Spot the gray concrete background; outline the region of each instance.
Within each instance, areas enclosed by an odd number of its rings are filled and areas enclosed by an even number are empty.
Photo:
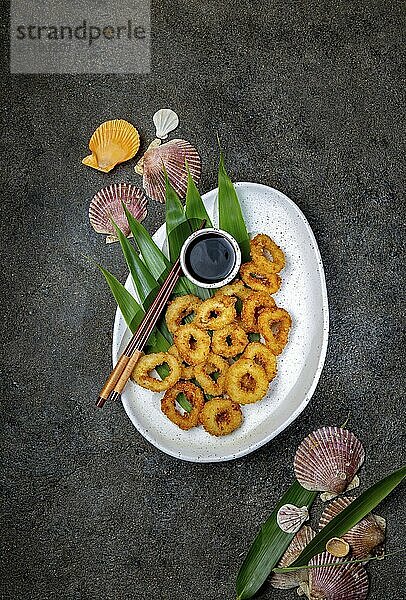
[[[395,1],[307,2],[156,1],[152,4],[152,70],[149,76],[9,76],[4,61],[1,147],[3,158],[2,224],[3,358],[1,403],[3,475],[2,508],[3,513],[1,599],[212,600],[234,599],[234,581],[245,551],[274,504],[293,479],[292,458],[301,438],[321,425],[342,424],[349,413],[349,426],[365,444],[367,459],[361,473],[363,489],[401,464],[405,366],[403,304],[405,226],[402,159],[402,28],[405,6]],[[80,165],[95,126],[110,118],[127,118],[140,129],[144,145],[153,138],[152,114],[166,104],[178,111],[181,124],[177,133],[197,145],[203,160],[202,192],[215,187],[217,163],[216,131],[221,137],[231,178],[273,185],[291,197],[305,213],[315,233],[325,265],[331,312],[331,334],[326,364],[312,402],[302,416],[273,442],[251,455],[230,463],[207,465],[188,464],[166,456],[146,442],[133,427],[119,404],[97,412],[94,399],[109,368],[114,304],[101,277],[85,256],[95,257],[124,281],[126,270],[117,245],[109,246],[89,228],[87,213],[90,197],[107,182],[138,181],[130,162],[105,175]],[[401,556],[371,566],[370,600],[405,598]],[[388,520],[388,551],[404,547],[404,507],[398,489],[378,509]],[[163,222],[163,208],[151,201],[146,223],[151,233]],[[257,598],[295,598],[294,591],[278,592],[266,587]]]

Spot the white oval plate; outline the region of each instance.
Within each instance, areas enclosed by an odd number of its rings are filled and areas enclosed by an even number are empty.
[[[327,296],[324,272],[321,257],[312,231],[303,213],[288,197],[273,188],[253,183],[236,183],[236,188],[248,230],[254,233],[260,232],[267,233],[284,251],[286,258],[286,266],[282,272],[282,285],[275,297],[278,305],[287,309],[292,317],[292,326],[288,344],[278,359],[278,374],[271,384],[267,396],[260,402],[242,407],[244,418],[242,426],[230,435],[218,438],[211,436],[200,427],[184,432],[172,423],[160,410],[160,400],[163,395],[146,390],[129,381],[122,397],[124,409],[134,425],[144,437],[163,452],[180,459],[195,462],[215,462],[231,460],[254,451],[275,437],[300,415],[310,400],[318,382],[323,366],[327,349],[329,321]],[[130,336],[121,312],[117,309],[113,337],[113,363],[115,364]],[[217,224],[217,189],[204,195],[203,199],[209,214]],[[161,248],[165,247],[165,227],[163,224],[152,237]],[[129,275],[125,286],[136,295]]]

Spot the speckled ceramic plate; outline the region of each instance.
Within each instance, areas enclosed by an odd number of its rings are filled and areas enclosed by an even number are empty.
[[[262,232],[269,234],[283,250],[286,256],[286,266],[282,273],[282,287],[275,297],[278,305],[287,309],[292,317],[292,327],[288,344],[278,359],[278,375],[270,386],[267,396],[257,404],[243,406],[244,421],[241,427],[230,435],[222,438],[212,437],[200,427],[184,432],[167,419],[160,409],[161,394],[156,394],[129,382],[122,397],[124,409],[134,425],[143,436],[162,451],[179,459],[197,462],[214,462],[230,460],[248,454],[273,439],[300,415],[310,400],[318,382],[324,363],[327,347],[329,322],[327,294],[321,257],[312,231],[305,217],[296,205],[283,194],[273,188],[253,183],[237,183],[236,188],[241,204],[248,230],[253,233]],[[121,313],[117,311],[114,327],[113,346],[113,362],[116,362],[130,336]],[[217,223],[217,189],[202,196],[209,213]],[[154,239],[160,247],[165,248],[165,229],[164,225],[154,234]],[[130,277],[125,286],[135,294]]]

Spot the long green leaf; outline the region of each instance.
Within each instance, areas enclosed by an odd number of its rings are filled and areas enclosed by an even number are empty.
[[[175,262],[178,258],[182,247],[186,239],[192,232],[191,226],[186,217],[183,206],[178,196],[169,181],[165,171],[166,189],[166,228],[169,252],[171,262]]]
[[[148,232],[139,221],[134,218],[123,202],[123,207],[132,233],[135,241],[140,251],[143,261],[152,275],[161,286],[164,282],[171,268],[171,264],[165,255],[156,244]],[[181,277],[177,283],[174,290],[174,295],[182,295],[191,293],[195,293],[195,289],[191,283],[185,277]]]
[[[324,552],[327,541],[333,537],[341,537],[361,520],[370,512],[398,485],[399,485],[406,475],[406,466],[392,473],[369,488],[364,492],[325,526],[313,539],[306,547],[291,566],[291,567],[307,565],[311,558],[317,554]]]
[[[155,297],[160,287],[156,279],[151,274],[146,266],[140,258],[137,252],[126,236],[122,232],[117,225],[113,222],[114,227],[122,249],[123,254],[131,274],[134,285],[145,310],[148,308]]]
[[[241,250],[243,263],[249,261],[250,255],[249,237],[242,213],[240,204],[234,186],[225,169],[223,156],[220,151],[220,159],[218,175],[218,198],[219,224],[220,228],[231,234],[239,244]]]
[[[185,208],[185,213],[194,230],[198,229],[202,221],[206,219],[206,227],[212,227],[212,223],[206,209],[200,194],[194,181],[190,173],[189,167],[187,167],[188,175],[188,179]]]
[[[135,241],[140,251],[143,260],[150,273],[156,281],[162,284],[170,270],[171,265],[169,261],[153,240],[149,233],[144,227],[128,210],[123,202],[123,206],[129,226]]]
[[[263,584],[272,570],[278,562],[293,538],[295,534],[288,534],[282,531],[279,527],[276,519],[279,508],[285,504],[290,503],[297,506],[306,506],[310,508],[317,494],[304,489],[298,482],[295,482],[283,496],[268,519],[262,527],[258,535],[251,546],[249,551],[239,571],[236,582],[237,600],[243,600],[251,598],[259,589]]]
[[[107,270],[100,265],[97,266],[104,276],[127,324],[127,325],[133,334],[139,325],[144,315],[144,311],[127,289]]]

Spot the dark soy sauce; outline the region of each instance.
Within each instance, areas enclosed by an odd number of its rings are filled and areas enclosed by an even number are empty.
[[[185,253],[185,264],[191,276],[195,279],[204,283],[214,283],[222,281],[230,274],[234,267],[236,258],[235,251],[229,240],[218,234],[211,233],[197,237],[191,242]]]

